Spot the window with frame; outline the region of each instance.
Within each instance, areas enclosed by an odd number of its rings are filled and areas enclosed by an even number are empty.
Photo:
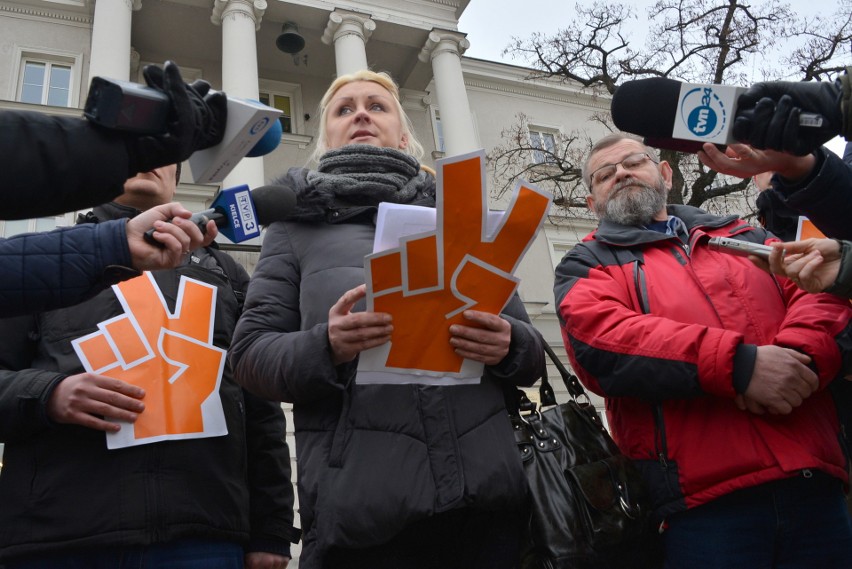
[[[0,223],[0,237],[6,238],[23,233],[41,232],[50,231],[61,225],[60,222],[64,219],[62,215],[57,217],[45,217],[32,219],[12,220],[6,220]]]
[[[440,152],[445,152],[445,143],[442,123],[439,110],[433,107],[433,126],[436,148]]]
[[[26,56],[22,59],[17,100],[26,103],[64,107],[72,107],[73,65],[68,62],[52,61],[45,59]]]
[[[278,93],[266,92],[259,93],[259,100],[264,104],[272,107],[281,110],[282,114],[279,118],[284,133],[293,133],[293,109],[292,98],[288,95]]]
[[[559,241],[548,239],[550,246],[550,251],[553,268],[555,269],[562,259],[576,244],[568,241]]]
[[[529,127],[530,143],[533,149],[533,162],[536,164],[548,164],[557,163],[553,154],[556,148],[556,134],[554,131],[539,129],[536,127]]]

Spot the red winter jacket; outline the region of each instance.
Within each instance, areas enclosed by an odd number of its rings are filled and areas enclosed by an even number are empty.
[[[739,489],[790,476],[805,468],[818,469],[847,482],[846,458],[841,447],[836,411],[826,385],[838,375],[842,358],[835,338],[845,331],[852,312],[848,302],[827,294],[809,295],[787,279],[773,277],[744,258],[708,249],[710,236],[726,236],[761,243],[775,238],[734,216],[718,217],[688,206],[669,206],[669,213],[683,220],[690,232],[687,246],[677,237],[650,230],[602,222],[597,230],[565,256],[556,270],[555,295],[565,343],[573,368],[588,388],[606,397],[608,415],[614,436],[624,453],[635,460],[651,486],[656,512],[661,518]],[[751,376],[757,346],[775,344],[808,354],[820,379],[820,389],[789,415],[755,415],[735,407],[734,377],[747,380]]]

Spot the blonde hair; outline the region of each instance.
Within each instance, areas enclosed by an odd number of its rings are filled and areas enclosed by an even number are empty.
[[[319,110],[320,122],[318,135],[315,149],[311,157],[316,161],[329,150],[328,146],[326,130],[328,119],[328,106],[336,92],[345,85],[358,81],[368,81],[378,84],[390,93],[401,121],[403,134],[407,139],[407,147],[399,150],[413,156],[419,160],[422,158],[424,151],[422,146],[413,134],[413,127],[409,118],[403,109],[400,100],[399,87],[389,74],[382,72],[376,72],[368,70],[360,70],[353,73],[340,76],[332,82],[320,101]]]

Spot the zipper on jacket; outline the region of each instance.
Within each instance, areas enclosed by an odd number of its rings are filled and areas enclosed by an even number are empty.
[[[650,305],[648,297],[644,270],[640,261],[634,261],[633,274],[635,291],[643,313],[647,314],[650,313]]]
[[[850,445],[848,436],[844,422],[838,416],[838,420],[840,424],[839,435],[839,439],[846,463],[846,471],[852,481],[852,453],[850,453]]]
[[[656,436],[655,437],[655,449],[658,459],[663,470],[668,471],[667,450],[667,444],[662,407],[662,403],[655,403],[652,407],[654,416]],[[666,481],[668,481],[666,476]]]

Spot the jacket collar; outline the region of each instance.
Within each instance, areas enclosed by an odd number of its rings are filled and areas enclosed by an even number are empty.
[[[94,207],[92,211],[84,214],[78,214],[76,223],[95,223],[118,219],[129,219],[138,215],[141,211],[132,207],[119,204],[115,202],[109,202]]]
[[[596,231],[589,237],[606,244],[621,246],[631,246],[677,239],[677,237],[636,226],[628,226],[610,222],[602,219]],[[690,232],[697,227],[717,228],[722,227],[738,220],[738,216],[734,215],[721,216],[713,215],[695,207],[683,205],[667,205],[667,214],[677,216],[683,221]]]

